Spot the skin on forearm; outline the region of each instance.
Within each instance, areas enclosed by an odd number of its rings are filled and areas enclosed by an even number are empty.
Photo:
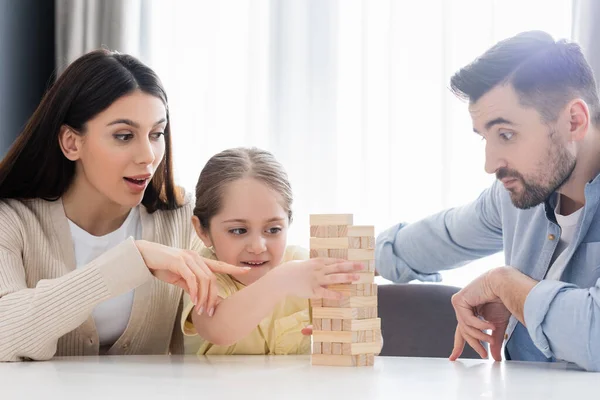
[[[526,299],[531,290],[536,286],[538,282],[512,267],[501,267],[490,271],[490,282],[492,289],[505,306],[511,313],[515,317],[525,326],[524,315],[524,307]]]
[[[255,282],[225,299],[216,307],[212,318],[205,313],[198,315],[193,309],[192,314],[192,320],[198,334],[204,339],[216,345],[231,345],[245,337],[267,316],[272,312],[277,303],[286,298],[286,290],[279,277],[273,270]]]

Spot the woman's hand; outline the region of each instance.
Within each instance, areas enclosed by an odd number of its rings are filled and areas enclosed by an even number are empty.
[[[218,300],[218,290],[214,273],[233,274],[246,273],[250,267],[238,267],[219,261],[203,258],[196,251],[175,248],[152,242],[137,239],[136,245],[142,256],[147,267],[155,277],[165,282],[176,285],[188,293],[200,315],[206,310],[211,317]]]

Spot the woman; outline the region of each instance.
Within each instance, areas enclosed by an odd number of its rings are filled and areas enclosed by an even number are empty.
[[[240,273],[243,269],[201,258],[197,252],[202,246],[190,223],[193,205],[173,183],[170,125],[166,94],[155,72],[131,56],[99,50],[83,56],[70,65],[44,97],[23,131],[0,164],[0,361],[43,360],[54,356],[112,354],[164,354],[182,351],[182,337],[178,328],[183,288],[199,308],[212,309],[218,299],[213,272]]]

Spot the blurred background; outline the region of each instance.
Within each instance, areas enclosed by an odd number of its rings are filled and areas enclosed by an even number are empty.
[[[295,219],[288,242],[308,246],[308,217],[310,213],[353,213],[355,224],[375,225],[377,233],[400,221],[412,222],[447,207],[457,206],[475,199],[495,178],[484,173],[484,145],[473,132],[466,104],[453,97],[448,88],[452,74],[498,41],[522,31],[540,29],[558,38],[574,39],[582,45],[598,76],[600,61],[593,47],[600,15],[600,2],[592,0],[439,0],[420,1],[373,0],[0,0],[0,154],[4,155],[48,87],[68,63],[88,51],[102,46],[136,56],[156,70],[165,84],[170,101],[177,182],[192,192],[199,172],[209,157],[230,146],[257,146],[272,151],[288,170],[295,196]],[[462,286],[487,269],[504,264],[501,254],[443,274],[445,284]]]

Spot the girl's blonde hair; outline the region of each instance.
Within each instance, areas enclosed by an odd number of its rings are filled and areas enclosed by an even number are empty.
[[[196,187],[196,202],[193,214],[198,217],[203,228],[209,230],[210,220],[221,211],[224,190],[228,184],[236,180],[249,177],[260,181],[282,196],[283,202],[282,206],[286,212],[291,223],[292,219],[292,212],[291,208],[293,199],[291,186],[286,172],[283,167],[270,152],[256,148],[245,148],[241,147],[225,150],[211,157],[200,174]]]

